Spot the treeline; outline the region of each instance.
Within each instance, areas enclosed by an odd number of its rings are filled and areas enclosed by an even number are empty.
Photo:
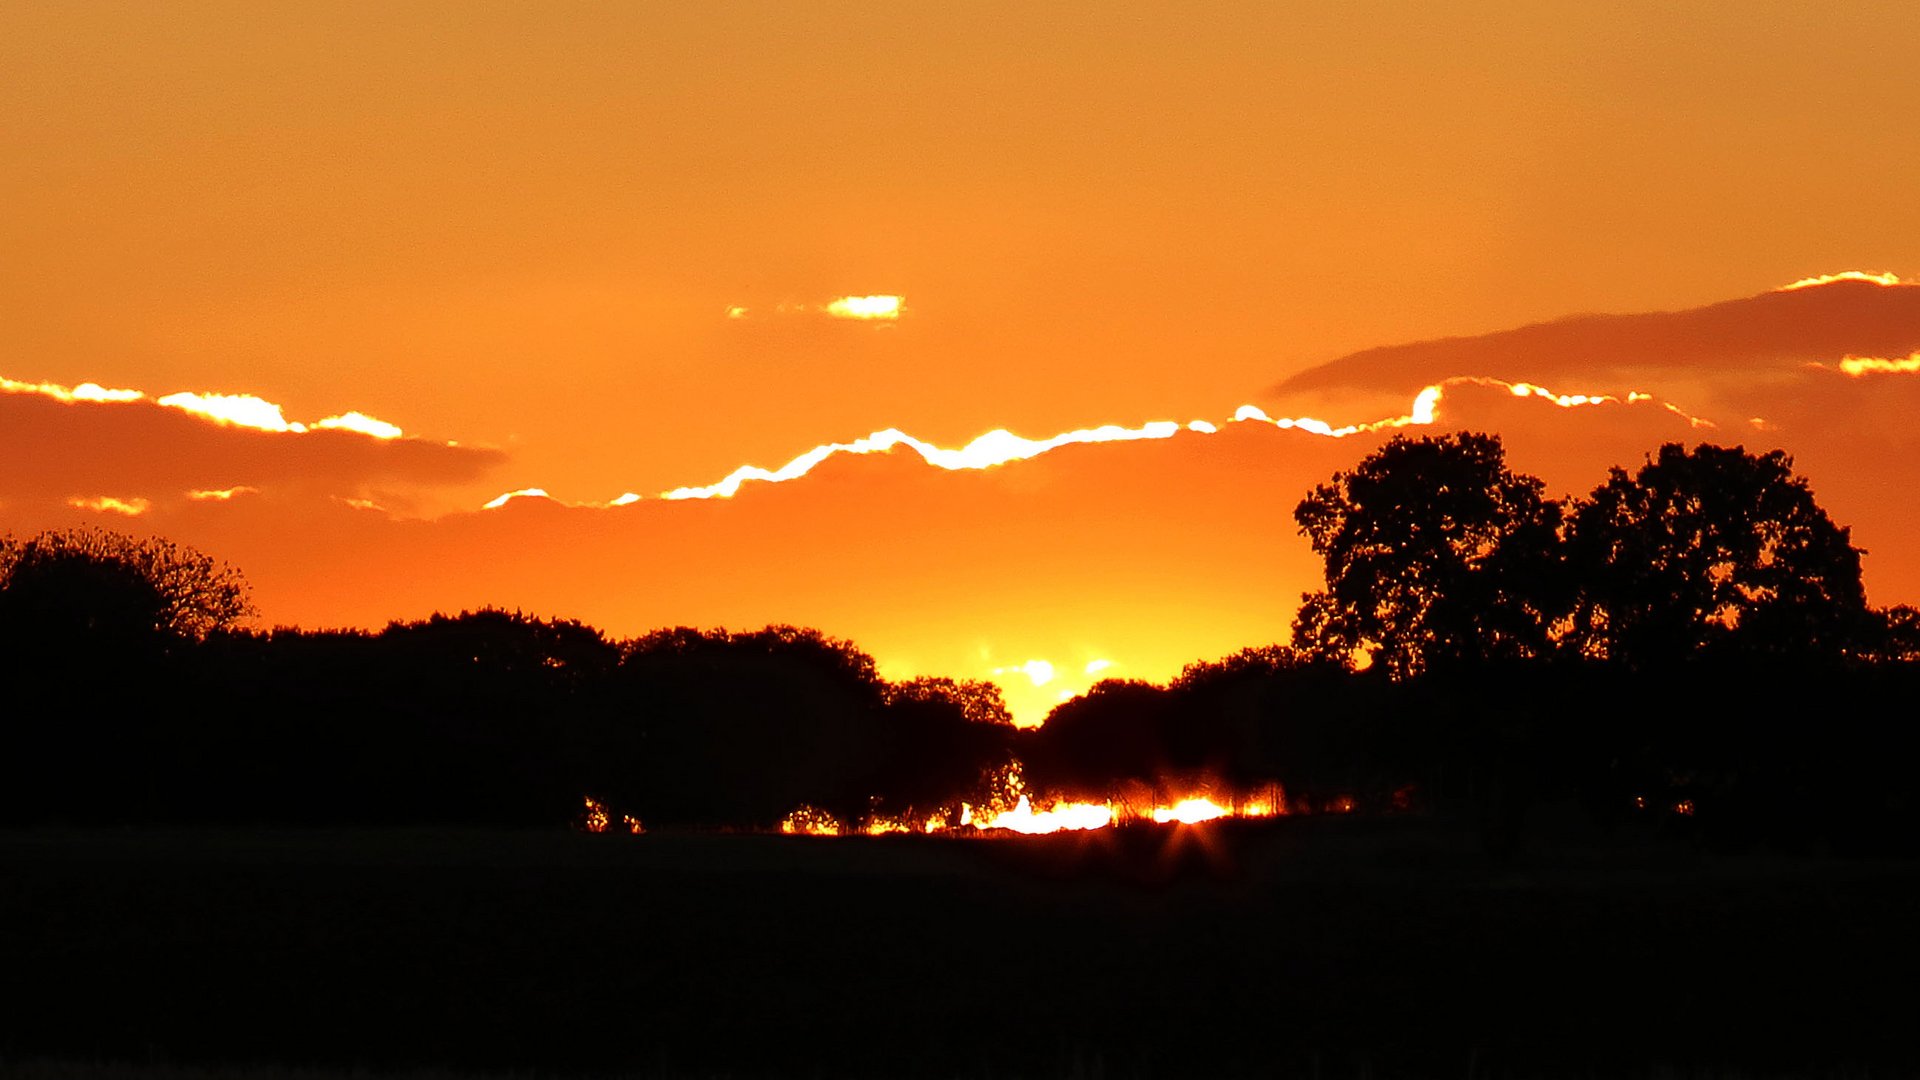
[[[803,803],[850,822],[875,816],[906,817],[982,799],[987,776],[1011,762],[1013,727],[995,686],[940,678],[888,683],[852,644],[788,626],[738,633],[680,628],[615,642],[588,625],[491,610],[390,625],[382,631],[243,631],[245,585],[233,570],[173,544],[81,530],[0,545],[0,668],[9,686],[0,736],[0,819],[12,823],[440,824],[554,827],[579,819],[585,797],[650,826],[772,827]]]
[[[935,679],[889,683],[854,645],[788,626],[743,633],[675,628],[620,642],[584,625],[492,610],[391,625],[378,633],[238,629],[248,610],[238,573],[168,543],[77,531],[0,543],[0,668],[10,687],[0,741],[0,815],[8,822],[432,823],[540,827],[574,821],[590,796],[617,824],[770,828],[802,805],[847,823],[957,821],[961,805],[992,801],[1016,760],[1037,793],[1150,805],[1194,793],[1279,792],[1291,813],[1437,814],[1473,821],[1493,848],[1511,849],[1536,827],[1596,833],[1638,828],[1689,834],[1711,844],[1886,850],[1914,845],[1912,701],[1920,694],[1920,620],[1910,608],[1869,609],[1848,532],[1830,522],[1783,454],[1665,446],[1634,475],[1618,469],[1587,499],[1548,500],[1539,480],[1509,471],[1496,437],[1466,434],[1393,441],[1302,499],[1295,519],[1326,565],[1326,587],[1304,597],[1291,642],[1191,666],[1165,686],[1110,680],[1057,708],[1038,731],[1015,731],[992,684]]]

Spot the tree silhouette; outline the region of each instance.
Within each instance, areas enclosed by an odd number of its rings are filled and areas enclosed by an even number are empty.
[[[1294,626],[1294,646],[1313,656],[1347,662],[1361,648],[1397,678],[1417,674],[1438,665],[1469,661],[1537,658],[1551,650],[1553,625],[1565,607],[1564,578],[1557,541],[1562,507],[1544,496],[1540,480],[1508,470],[1498,436],[1460,433],[1414,439],[1398,436],[1348,471],[1315,488],[1295,509],[1295,519],[1325,564],[1326,589],[1305,596]]]
[[[238,571],[193,549],[156,538],[140,539],[95,528],[44,532],[24,541],[0,537],[0,621],[15,632],[41,636],[79,635],[121,641],[165,637],[198,641],[219,630],[232,628],[253,611],[247,599],[247,586]]]
[[[1583,583],[1572,631],[1581,654],[1637,666],[1685,657],[1704,650],[1838,656],[1862,636],[1868,625],[1858,550],[1817,504],[1805,480],[1791,472],[1792,459],[1778,449],[1763,455],[1703,444],[1690,451],[1670,442],[1631,477],[1619,467],[1570,517],[1571,553]]]

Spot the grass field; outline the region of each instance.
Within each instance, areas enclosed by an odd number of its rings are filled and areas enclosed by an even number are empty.
[[[363,1070],[453,1076],[1623,1076],[1914,1075],[1920,864],[1703,856],[1675,844],[1588,846],[1514,863],[1489,863],[1469,836],[1425,822],[1316,819],[999,840],[443,832],[35,831],[0,833],[0,967],[11,1001],[0,1022],[0,1073],[39,1078],[109,1075],[131,1080],[331,1080]]]

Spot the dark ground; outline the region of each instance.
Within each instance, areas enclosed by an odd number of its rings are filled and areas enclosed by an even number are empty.
[[[0,1070],[66,1077],[52,1062],[210,1063],[660,1076],[1479,1076],[1920,1074],[1913,979],[1920,968],[1920,863],[1702,854],[1662,836],[1494,864],[1469,836],[1425,821],[1312,819],[1031,839],[859,838],[839,840],[743,835],[602,836],[468,832],[0,831]]]

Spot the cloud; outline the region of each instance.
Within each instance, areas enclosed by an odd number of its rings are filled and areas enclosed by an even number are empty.
[[[1842,359],[1838,365],[1839,370],[1850,376],[1857,377],[1872,374],[1911,374],[1920,371],[1920,350],[1904,358],[1891,359],[1849,356]]]
[[[354,411],[306,424],[286,420],[282,407],[253,395],[183,392],[155,399],[138,390],[0,379],[0,453],[10,466],[0,474],[0,498],[16,513],[29,506],[76,508],[75,498],[107,498],[156,511],[170,502],[222,503],[234,494],[303,492],[367,499],[379,488],[403,502],[417,494],[476,480],[505,460],[501,452],[406,437],[399,427]]]
[[[68,505],[78,509],[131,517],[136,517],[146,513],[151,507],[151,501],[144,498],[122,498],[111,496],[97,496],[95,497],[73,497],[68,500]]]
[[[1884,286],[1894,286],[1905,284],[1899,276],[1891,272],[1873,273],[1861,271],[1844,271],[1833,274],[1828,274],[1805,278],[1779,287],[1776,291],[1793,291],[1806,288],[1820,286],[1842,281],[1858,281]]]
[[[834,318],[864,320],[897,320],[902,312],[904,298],[897,295],[877,294],[862,296],[844,296],[829,302],[825,308],[826,313]]]
[[[825,316],[832,319],[868,322],[890,323],[898,321],[906,311],[905,298],[896,294],[843,295],[823,303],[805,303],[783,302],[771,308],[774,316]],[[726,308],[726,317],[730,320],[746,320],[755,317],[755,309],[742,305],[732,305]]]
[[[1599,384],[1630,382],[1647,377],[1674,377],[1696,382],[1730,377],[1745,381],[1767,372],[1792,372],[1811,362],[1837,362],[1845,356],[1904,356],[1920,348],[1920,285],[1881,285],[1844,277],[1838,280],[1683,311],[1621,315],[1585,315],[1488,334],[1371,348],[1302,371],[1280,382],[1271,392],[1284,397],[1333,391],[1406,394],[1456,376],[1485,376],[1509,381]]]

